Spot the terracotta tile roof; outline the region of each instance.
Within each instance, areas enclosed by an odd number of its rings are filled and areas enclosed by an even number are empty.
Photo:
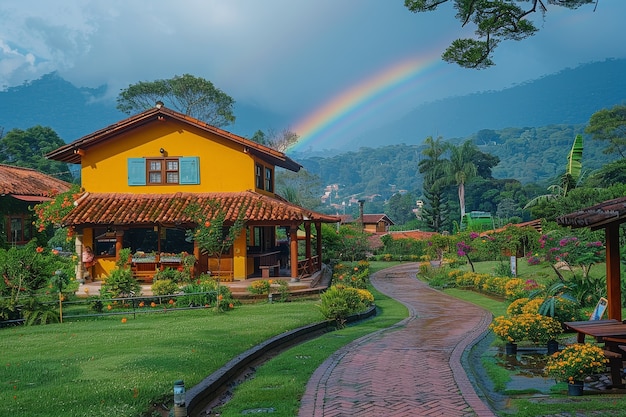
[[[605,201],[590,207],[582,209],[572,213],[558,217],[556,220],[558,224],[565,226],[570,226],[574,228],[589,227],[593,230],[601,228],[609,224],[620,224],[626,222],[626,197],[621,197],[614,199]]]
[[[85,193],[76,200],[76,206],[62,221],[62,225],[113,224],[117,225],[146,224],[188,224],[192,221],[186,211],[188,207],[195,205],[207,210],[207,219],[211,219],[213,215],[210,211],[211,202],[216,201],[227,214],[226,221],[235,221],[242,207],[247,207],[244,219],[250,224],[258,223],[262,224],[299,224],[306,220],[331,223],[340,221],[337,217],[325,215],[302,208],[279,198],[273,198],[250,191],[235,193],[197,193],[151,194],[95,193]]]
[[[437,235],[437,232],[428,232],[416,230],[409,231],[394,231],[387,233],[391,238],[395,240],[400,239],[408,239],[425,240],[430,239],[433,235]]]
[[[43,197],[51,197],[61,192],[69,191],[71,185],[66,182],[47,175],[33,169],[0,164],[0,195],[11,195],[17,198],[24,197],[23,199],[28,199],[33,200],[32,196]],[[46,199],[46,198],[33,199],[38,202]]]
[[[284,154],[284,153],[213,126],[207,123],[189,116],[164,107],[154,107],[85,136],[46,154],[47,158],[64,162],[78,164],[82,161],[79,150],[86,150],[90,147],[112,139],[123,133],[133,130],[150,123],[161,123],[168,120],[175,120],[192,126],[242,145],[242,152],[249,152],[257,157],[274,165],[297,172],[302,166]]]

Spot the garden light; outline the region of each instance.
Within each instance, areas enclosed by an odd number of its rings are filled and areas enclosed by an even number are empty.
[[[174,397],[174,417],[186,417],[187,415],[184,380],[179,380],[174,383],[173,389]]]

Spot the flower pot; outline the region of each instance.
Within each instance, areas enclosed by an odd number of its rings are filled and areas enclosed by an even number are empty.
[[[568,383],[568,395],[571,396],[582,396],[583,394],[584,382],[582,381],[574,381],[570,383]]]
[[[547,342],[547,354],[550,355],[551,355],[557,352],[559,348],[558,342],[555,340],[551,340]]]
[[[517,344],[515,343],[511,343],[507,342],[505,346],[505,353],[508,355],[513,355],[517,354]]]

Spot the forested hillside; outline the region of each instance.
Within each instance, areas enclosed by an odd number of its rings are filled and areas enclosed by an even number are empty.
[[[365,147],[358,150],[326,158],[316,157],[299,159],[307,171],[320,177],[324,185],[337,184],[340,189],[332,195],[339,201],[354,196],[358,198],[374,196],[382,200],[388,199],[393,193],[402,190],[410,192],[417,196],[421,196],[423,179],[418,170],[418,164],[422,157],[423,145],[398,144],[374,148]],[[538,183],[543,187],[566,170],[567,156],[571,148],[575,135],[583,133],[584,125],[552,125],[538,128],[510,128],[499,130],[483,130],[466,138],[450,141],[458,144],[468,139],[476,143],[481,151],[498,157],[501,161],[493,170],[493,177],[499,179],[515,179],[524,184]],[[583,171],[588,173],[617,158],[602,153],[606,144],[590,139],[586,134],[583,155]]]

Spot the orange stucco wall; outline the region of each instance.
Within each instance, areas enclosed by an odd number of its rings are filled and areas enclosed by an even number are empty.
[[[144,193],[207,192],[234,192],[255,189],[254,158],[243,151],[242,145],[235,144],[222,138],[173,121],[154,122],[108,141],[101,145],[90,148],[82,158],[81,176],[84,189],[89,192]],[[167,157],[199,157],[200,184],[191,185],[128,186],[127,158],[161,158],[160,148],[165,149]]]

